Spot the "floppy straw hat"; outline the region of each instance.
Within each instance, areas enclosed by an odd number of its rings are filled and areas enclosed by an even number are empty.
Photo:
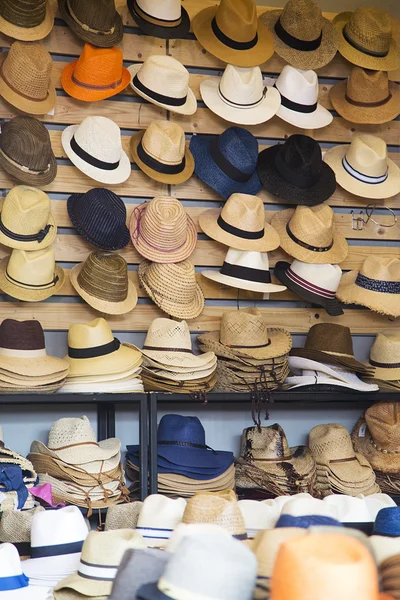
[[[194,169],[194,160],[192,154],[185,144],[185,135],[181,126],[171,121],[153,121],[148,128],[133,135],[130,141],[131,153],[136,163],[143,172],[156,181],[169,184],[177,184],[185,182],[192,176]]]
[[[333,211],[326,203],[311,207],[305,206],[298,206],[294,209],[287,209],[274,214],[271,223],[280,236],[280,244],[284,251],[298,260],[313,264],[340,263],[345,259],[348,253],[348,245],[346,239],[342,234],[335,230]]]
[[[123,183],[129,178],[131,171],[131,166],[129,158],[122,148],[120,129],[116,123],[110,119],[100,116],[88,116],[78,125],[70,125],[63,130],[61,139],[63,148],[71,162],[82,172],[96,181],[110,185]]]
[[[129,280],[128,275],[127,263],[123,257],[116,254],[101,252],[91,252],[85,262],[75,266],[70,273],[70,280],[74,288],[85,301],[99,311],[108,314],[124,314],[131,311],[137,305],[137,291],[133,283]]]
[[[18,40],[29,41],[33,41],[42,39],[48,35],[52,29],[54,24],[54,16],[52,8],[47,0],[9,0],[0,6],[0,31],[10,37]]]
[[[62,18],[76,35],[85,41],[90,43],[96,46],[109,48],[118,44],[122,40],[123,34],[123,25],[121,17],[116,9],[114,0],[87,0],[83,3],[79,0],[58,0],[58,6]]]
[[[78,60],[71,62],[63,70],[61,76],[61,83],[63,88],[67,94],[79,100],[90,102],[102,100],[116,95],[125,89],[128,85],[130,81],[130,74],[127,68],[123,67],[123,55],[121,49],[116,47],[108,48],[98,48],[88,43],[86,43]]]
[[[55,257],[53,247],[49,247],[42,250],[28,252],[23,250],[14,249],[10,255],[1,260],[0,265],[0,286],[3,292],[17,299],[32,302],[38,302],[47,299],[61,289],[65,280],[65,274],[61,266],[55,264]]]
[[[176,39],[185,37],[189,33],[190,27],[190,18],[186,10],[181,4],[181,0],[170,0],[161,3],[157,0],[128,0],[128,8],[133,18],[143,32],[147,35],[164,39]]]
[[[22,569],[23,563],[21,563],[17,549],[12,543],[4,543],[0,545],[0,598],[7,600],[50,600],[51,594],[49,587],[34,586],[30,585],[28,577],[23,573]]]
[[[132,242],[137,251],[145,258],[154,262],[167,263],[173,263],[185,260],[192,254],[197,242],[197,231],[195,223],[186,213],[184,207],[178,199],[168,196],[156,196],[149,203],[145,203],[135,208],[132,214],[130,222],[130,230]]]
[[[389,158],[386,143],[381,138],[368,134],[361,134],[354,137],[350,145],[336,146],[327,150],[324,156],[324,160],[335,172],[337,182],[346,190],[354,194],[365,198],[378,199],[390,198],[400,192],[400,168]]]
[[[289,0],[283,9],[273,10],[264,13],[259,20],[266,25],[273,35],[275,52],[293,66],[299,69],[318,69],[329,63],[334,57],[338,48],[338,34],[332,23],[322,16],[320,7],[312,0]]]
[[[394,70],[399,66],[400,62],[398,47],[392,36],[392,19],[388,13],[377,7],[359,6],[352,12],[343,12],[336,16],[333,22],[339,33],[339,51],[350,63],[369,69],[387,71]]]
[[[400,379],[400,333],[395,329],[378,332],[370,350],[368,364],[375,368],[374,378],[386,381],[396,381]]]
[[[140,96],[152,103],[165,109],[179,114],[190,115],[194,114],[197,109],[197,103],[195,95],[189,85],[189,73],[185,67],[176,59],[171,56],[163,55],[151,55],[144,63],[131,65],[129,69],[132,78],[131,85],[134,91]]]
[[[273,55],[273,40],[271,35],[262,23],[258,20],[256,6],[252,0],[222,0],[220,4],[203,9],[192,20],[193,31],[200,44],[210,53],[224,62],[244,67],[250,67],[262,64]]]

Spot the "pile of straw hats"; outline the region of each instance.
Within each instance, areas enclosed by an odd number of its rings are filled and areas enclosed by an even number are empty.
[[[0,513],[3,514],[9,511],[24,510],[33,508],[33,499],[29,491],[35,484],[37,477],[35,470],[31,462],[26,458],[5,446],[3,432],[0,425],[0,467],[1,471],[0,482]]]
[[[396,329],[391,330],[385,330],[378,333],[371,347],[369,355],[369,359],[367,364],[375,368],[373,377],[364,377],[367,382],[378,384],[380,389],[389,390],[400,390],[400,336]]]

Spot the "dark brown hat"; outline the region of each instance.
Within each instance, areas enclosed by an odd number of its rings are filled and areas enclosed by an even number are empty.
[[[59,8],[62,17],[76,35],[95,46],[102,47],[111,47],[117,44],[122,40],[123,34],[123,27],[122,20],[119,14],[116,10],[114,0],[71,0],[58,0]]]
[[[55,179],[57,172],[56,160],[52,149],[48,131],[42,123],[32,116],[17,116],[2,125],[0,136],[0,164],[7,172],[23,183],[37,187],[47,185]]]
[[[54,15],[49,1],[45,0],[8,0],[0,2],[0,31],[8,36],[18,40],[27,41],[34,41],[42,39],[48,35],[53,27],[54,21]]]

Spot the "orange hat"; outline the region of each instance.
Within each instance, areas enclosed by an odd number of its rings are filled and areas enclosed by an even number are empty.
[[[86,43],[79,59],[67,65],[64,69],[61,76],[61,83],[64,90],[71,96],[80,100],[89,102],[98,101],[116,95],[127,87],[130,81],[130,74],[127,68],[123,67],[123,55],[121,50],[117,47],[105,48],[96,47],[88,43]]]

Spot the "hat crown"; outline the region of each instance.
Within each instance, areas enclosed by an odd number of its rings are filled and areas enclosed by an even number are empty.
[[[62,418],[55,421],[50,428],[48,440],[48,448],[52,450],[56,450],[76,444],[82,444],[90,442],[97,443],[96,436],[94,431],[87,416],[83,416],[78,418]]]
[[[137,527],[154,528],[174,529],[182,520],[186,505],[186,500],[183,498],[172,498],[159,494],[153,494],[146,497],[144,501],[138,518]]]
[[[230,38],[238,42],[248,42],[253,40],[257,34],[258,22],[256,6],[253,0],[221,0],[215,15],[215,19],[218,26],[221,31]]]
[[[355,136],[346,152],[346,160],[352,168],[360,173],[373,177],[379,177],[386,174],[388,167],[387,145],[382,139],[372,135],[366,134]]]
[[[13,544],[9,543],[2,543],[0,546],[0,578],[17,577],[25,577],[22,572],[21,563],[17,548]],[[20,587],[24,587],[21,581],[20,584],[16,583],[16,589]],[[28,578],[26,578],[26,583],[28,583]],[[16,591],[15,594],[19,594]]]
[[[137,531],[129,529],[114,530],[101,532],[97,531],[91,531],[86,538],[82,548],[81,563],[88,563],[93,566],[118,567],[126,550],[130,548],[140,548],[145,547],[145,543],[142,537]]]
[[[346,93],[349,98],[355,102],[370,103],[372,104],[386,100],[389,95],[389,88],[388,73],[385,71],[376,71],[366,70],[360,67],[354,66],[347,83],[347,89]]]
[[[298,205],[293,212],[289,222],[290,231],[301,241],[321,248],[327,247],[333,242],[334,226],[334,214],[332,209],[326,204],[322,204],[312,207]]]
[[[143,135],[141,142],[146,154],[158,161],[164,164],[171,165],[177,165],[181,163],[185,155],[185,137],[183,129],[176,123],[169,121],[153,121],[148,127]]]
[[[242,104],[242,105],[255,103],[263,99],[264,85],[261,70],[258,66],[249,68],[239,67],[228,64],[225,69],[220,82],[219,87],[220,92],[224,98],[237,104]]]
[[[249,460],[268,459],[275,460],[285,458],[291,458],[291,454],[288,442],[284,431],[280,425],[276,423],[274,425],[258,428],[255,426],[244,429],[242,434],[241,449],[240,455],[244,458]]]
[[[17,511],[11,510],[4,511],[4,512],[0,521],[0,536],[2,540],[15,544],[23,542],[28,543],[31,541],[31,531],[33,518],[38,512],[42,512],[45,510],[42,506],[38,506],[30,510]]]
[[[138,78],[143,85],[152,90],[163,95],[173,98],[181,98],[187,96],[189,85],[189,73],[185,67],[176,59],[170,56],[162,55],[152,55],[141,66],[137,74]]]
[[[80,83],[97,86],[107,86],[121,82],[123,71],[123,57],[121,49],[117,47],[105,48],[96,47],[86,42],[79,58],[76,62],[73,73],[73,79],[76,79]]]
[[[40,25],[45,20],[47,0],[7,0],[7,2],[0,2],[0,16],[13,25],[20,27],[35,27]]]
[[[82,289],[95,297],[114,302],[122,302],[128,297],[128,268],[125,259],[119,255],[107,252],[92,252],[88,257],[78,275],[77,282]]]
[[[188,499],[184,514],[182,520],[183,523],[206,523],[218,525],[227,530],[232,535],[240,535],[245,534],[245,527],[244,520],[239,508],[236,496],[232,490],[227,490],[224,492],[197,492],[193,497]]]
[[[290,100],[297,102],[301,99],[300,103],[304,105],[314,105],[318,100],[318,78],[316,73],[311,70],[303,70],[297,69],[289,65],[285,65],[277,79],[275,85],[281,95]]]
[[[269,271],[269,264],[268,253],[266,252],[247,251],[237,250],[233,248],[229,248],[225,258],[225,262],[231,265],[235,265],[260,270]]]
[[[264,206],[262,201],[259,197],[251,195],[238,193],[234,193],[228,198],[221,211],[221,218],[227,223],[244,231],[257,232],[264,229],[265,225],[265,219]]]
[[[399,332],[394,329],[392,330],[386,330],[378,333],[370,350],[370,359],[376,362],[389,365],[391,364],[400,363],[400,337]]]
[[[149,328],[145,339],[144,346],[152,347],[161,349],[168,348],[172,348],[178,350],[183,349],[192,351],[192,347],[190,333],[188,325],[186,321],[176,321],[164,318],[155,318]]]
[[[318,425],[312,428],[309,434],[309,447],[315,458],[318,463],[325,464],[332,460],[344,458],[353,458],[355,455],[350,435],[346,428],[339,424],[331,423],[327,424]]]
[[[166,253],[171,252],[184,245],[187,237],[189,218],[185,211],[184,207],[178,199],[168,196],[157,196],[149,202],[143,205],[139,210],[141,210],[140,219],[140,235],[151,245],[158,248],[162,239],[163,251]]]
[[[120,161],[122,152],[121,133],[117,124],[108,118],[100,116],[88,116],[78,126],[74,133],[74,137],[79,146],[91,156],[102,161],[112,163],[117,163]]]
[[[35,320],[19,321],[12,319],[5,319],[0,326],[0,349],[21,350],[41,350],[45,348],[45,344],[44,333],[41,324]]]
[[[234,166],[243,172],[248,174],[253,173],[257,164],[258,156],[258,142],[251,132],[242,128],[233,126],[225,130],[218,138],[218,147],[225,158]]]
[[[178,263],[169,263],[167,264],[147,262],[147,268],[139,274],[151,290],[161,294],[164,299],[171,301],[179,305],[180,304],[186,305],[193,301],[196,294],[197,288],[194,265],[189,260],[185,260]]]
[[[312,326],[308,332],[304,348],[310,350],[316,350],[338,355],[353,356],[353,347],[350,329],[348,327],[333,323],[320,323]]]
[[[0,147],[5,153],[10,158],[23,167],[37,171],[45,171],[49,166],[52,155],[52,151],[49,133],[45,126],[39,121],[33,117],[20,115],[2,124],[2,129],[0,137]]]
[[[46,546],[51,546],[76,542],[84,541],[88,534],[88,528],[81,512],[77,506],[68,506],[57,510],[37,512],[33,517],[32,521],[31,538],[31,548]]]
[[[1,68],[4,79],[9,84],[19,93],[23,94],[35,100],[45,100],[47,97],[51,78],[52,66],[52,60],[50,55],[40,42],[27,42],[15,41],[11,46]]]
[[[85,0],[85,2],[81,2],[81,0],[68,0],[69,11],[73,19],[81,23],[81,26],[87,26],[91,29],[98,31],[98,33],[111,31],[115,25],[116,10],[114,0]]]
[[[290,270],[306,281],[326,290],[333,292],[337,292],[342,275],[342,271],[339,265],[323,264],[310,264],[294,259],[290,266]]]
[[[114,337],[112,332],[108,324],[104,318],[98,318],[86,324],[72,324],[69,329],[68,334],[68,345],[72,348],[92,348],[104,345],[113,341]]]
[[[255,308],[251,308],[233,311],[224,312],[221,319],[220,332],[220,341],[223,345],[240,347],[259,346],[268,344],[268,328],[260,312]]]
[[[374,443],[380,451],[392,451],[399,452],[400,444],[400,403],[395,402],[380,402],[368,408],[365,413],[365,419]]]
[[[376,7],[360,6],[355,9],[345,27],[346,34],[350,39],[362,48],[379,52],[388,52],[392,38],[392,27],[391,16],[386,12]]]
[[[7,276],[21,284],[36,286],[43,286],[52,283],[55,277],[55,256],[52,246],[42,250],[26,252],[25,250],[13,249],[6,270],[6,279]]]
[[[286,4],[280,16],[280,22],[285,31],[298,39],[306,41],[312,41],[316,39],[320,36],[323,24],[323,19],[320,7],[312,0],[289,0]]]
[[[36,188],[23,185],[17,185],[9,191],[4,201],[1,213],[1,220],[6,227],[15,233],[26,235],[35,234],[47,225],[50,217],[50,200],[46,193]]]
[[[319,145],[315,140],[308,136],[300,134],[293,134],[283,144],[279,146],[279,153],[286,166],[295,174],[299,174],[303,177],[316,178],[321,172],[323,164],[321,149]]]
[[[379,257],[371,255],[366,258],[360,270],[361,274],[373,280],[393,282],[400,282],[400,259],[389,257]]]
[[[142,11],[155,18],[161,20],[166,20],[173,21],[178,20],[181,16],[181,0],[164,0],[161,2],[158,0],[136,0],[137,4]]]
[[[169,414],[162,417],[158,426],[157,437],[158,443],[165,441],[170,442],[185,442],[191,444],[197,444],[202,446],[206,445],[205,430],[198,417],[189,417],[173,414]]]

